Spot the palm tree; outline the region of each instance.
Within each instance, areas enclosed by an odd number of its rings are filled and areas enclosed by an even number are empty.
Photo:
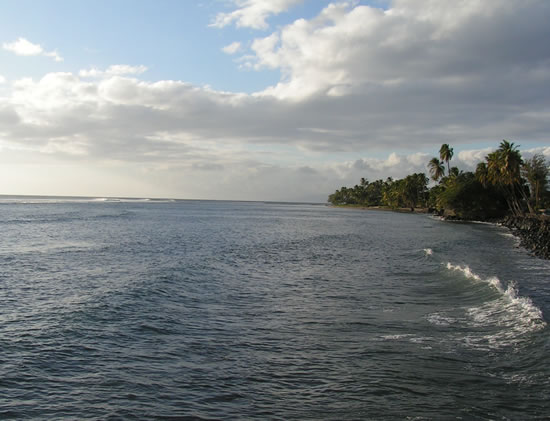
[[[548,180],[549,168],[545,158],[542,154],[535,154],[532,158],[524,163],[522,169],[522,173],[529,183],[530,187],[531,198],[535,200],[536,209],[539,209],[539,205],[541,193],[545,191]]]
[[[452,158],[454,153],[452,148],[447,144],[442,144],[442,145],[439,151],[441,161],[443,161],[447,163],[448,170],[448,174],[450,174],[450,166],[449,162]]]
[[[424,173],[415,173],[405,177],[404,179],[400,180],[400,187],[399,194],[401,198],[401,202],[411,208],[411,212],[419,204],[425,204],[426,196],[427,192],[426,188],[428,183],[428,179]]]
[[[487,187],[487,186],[489,182],[487,164],[484,162],[479,162],[476,168],[475,175],[477,180],[481,183],[483,187]]]
[[[434,157],[429,161],[428,165],[430,174],[432,179],[437,182],[438,181],[444,176],[444,166],[442,161],[435,157]]]
[[[521,166],[523,162],[518,147],[514,143],[503,140],[500,145],[498,150],[502,157],[502,166],[501,172],[504,177],[505,182],[511,184],[519,182],[521,177],[520,170]]]
[[[487,178],[493,184],[502,188],[506,195],[509,206],[512,212],[519,216],[523,214],[522,206],[518,197],[518,192],[526,201],[530,212],[533,211],[525,193],[521,176],[521,167],[523,162],[518,147],[514,143],[503,140],[497,150],[491,153],[486,157],[487,163]]]
[[[449,178],[456,179],[461,173],[461,172],[458,167],[451,167],[449,171]]]

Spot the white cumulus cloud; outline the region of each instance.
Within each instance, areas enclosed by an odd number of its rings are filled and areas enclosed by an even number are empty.
[[[222,48],[222,51],[227,54],[234,54],[238,52],[241,48],[242,46],[240,42],[234,42]]]
[[[318,16],[310,20],[300,19],[263,38],[258,38],[251,44],[256,57],[250,64],[257,68],[279,69],[285,77],[279,83],[265,90],[264,94],[285,98],[299,99],[316,94],[341,96],[364,91],[372,91],[379,87],[407,90],[419,89],[456,91],[462,89],[479,90],[479,85],[492,72],[500,76],[489,84],[497,90],[496,83],[505,84],[504,78],[514,79],[523,73],[531,79],[546,77],[548,48],[541,45],[541,41],[550,31],[543,29],[543,22],[550,14],[550,2],[542,0],[528,0],[520,6],[515,0],[501,0],[496,8],[494,3],[475,0],[463,0],[459,2],[432,0],[422,1],[398,0],[391,3],[388,10],[346,2],[329,4]],[[524,25],[528,20],[533,26]]]
[[[17,40],[11,43],[3,43],[3,48],[8,51],[10,51],[18,55],[27,56],[32,56],[42,54],[43,50],[41,46],[37,44],[34,44],[24,38],[18,38]]]
[[[79,75],[82,77],[89,77],[98,78],[112,76],[134,75],[138,75],[143,73],[147,71],[147,67],[143,65],[134,66],[126,65],[113,65],[104,70],[100,70],[96,68],[92,68],[87,70],[80,70]]]
[[[288,10],[293,6],[302,2],[304,0],[234,0],[233,2],[237,8],[231,12],[217,14],[211,26],[220,27],[225,27],[235,22],[237,27],[247,27],[255,29],[265,29],[269,27],[266,20],[269,16],[279,14]]]
[[[51,52],[44,52],[43,54],[44,56],[53,58],[56,62],[61,62],[65,60],[59,55],[57,51],[53,51]]]
[[[495,150],[498,145],[497,144],[492,148],[488,148],[473,150],[463,150],[458,153],[457,157],[460,162],[470,168],[474,167],[480,162],[484,161],[485,157],[490,153]]]
[[[63,58],[60,56],[56,50],[52,51],[45,51],[41,45],[33,43],[24,38],[20,37],[16,41],[9,43],[3,43],[3,47],[5,50],[10,51],[17,55],[24,56],[35,56],[40,55],[53,58],[57,62],[62,62]]]

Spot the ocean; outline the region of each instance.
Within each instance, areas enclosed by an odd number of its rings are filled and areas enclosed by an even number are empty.
[[[331,208],[321,205],[249,202],[6,197],[0,199],[0,419],[30,419],[299,420],[525,420],[550,418],[550,262],[532,257],[505,228],[490,224],[446,222],[427,215]]]

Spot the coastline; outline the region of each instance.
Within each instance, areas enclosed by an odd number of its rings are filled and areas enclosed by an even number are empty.
[[[481,222],[497,223],[509,229],[520,241],[520,246],[531,252],[535,256],[546,260],[550,260],[550,217],[540,216],[530,216],[526,215],[521,217],[508,216],[503,218],[483,221]],[[379,206],[368,207],[364,206],[346,205],[327,205],[335,208],[352,209],[382,211],[386,211],[402,213],[435,214],[427,208],[416,208],[412,210],[409,208],[394,208]],[[480,222],[460,218],[453,216],[440,216],[444,220],[450,222]]]
[[[409,208],[393,208],[385,206],[374,206],[352,205],[339,205],[327,204],[328,207],[347,209],[369,210],[380,211],[385,211],[403,213],[412,213],[427,214],[431,213],[429,208],[414,208],[414,212]]]
[[[481,221],[476,221],[452,217],[442,217],[445,221],[468,222],[472,223],[477,222],[495,223],[507,228],[511,233],[519,239],[519,245],[531,253],[535,256],[546,260],[550,260],[550,217],[539,215],[526,215],[524,216],[507,216],[497,219],[489,219]]]
[[[520,239],[520,245],[538,257],[548,260],[550,260],[550,218],[542,216],[533,216],[515,217],[509,216],[500,221],[502,225],[507,227],[510,231]]]

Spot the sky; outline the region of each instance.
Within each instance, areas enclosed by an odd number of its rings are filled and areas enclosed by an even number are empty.
[[[518,144],[525,159],[538,152],[550,156],[550,0],[384,0],[356,1],[292,0],[212,0],[208,1],[96,0],[90,2],[67,0],[0,0],[0,194],[59,195],[324,202],[336,188],[357,184],[359,179],[398,178],[414,172],[427,172],[427,164],[445,142],[455,149],[452,164],[469,171],[504,139]]]

